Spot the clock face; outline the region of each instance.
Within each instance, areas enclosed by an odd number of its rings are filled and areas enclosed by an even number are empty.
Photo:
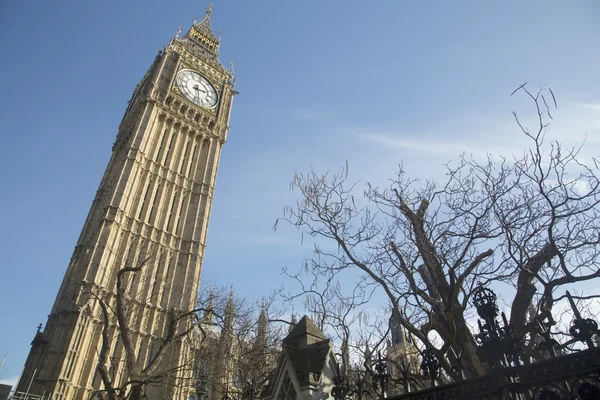
[[[213,85],[205,78],[195,71],[189,70],[182,70],[177,77],[177,84],[182,93],[192,102],[197,105],[202,107],[209,108],[215,106],[218,99],[216,91]]]

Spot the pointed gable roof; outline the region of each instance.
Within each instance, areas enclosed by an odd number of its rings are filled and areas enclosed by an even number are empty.
[[[282,353],[278,361],[278,365],[271,378],[269,384],[263,393],[262,397],[267,398],[272,398],[277,395],[276,390],[278,383],[285,374],[287,364],[294,372],[294,378],[298,385],[300,390],[314,390],[318,385],[329,358],[333,356],[331,342],[319,328],[305,315],[294,327],[283,340],[282,347]]]
[[[283,351],[288,358],[297,376],[301,386],[306,386],[318,382],[321,373],[325,365],[329,352],[331,348],[330,341],[320,329],[305,315],[289,333],[287,337],[283,339]]]
[[[290,331],[286,337],[283,341],[284,345],[299,338],[306,338],[308,342],[313,343],[317,341],[327,340],[327,338],[321,330],[305,315]]]

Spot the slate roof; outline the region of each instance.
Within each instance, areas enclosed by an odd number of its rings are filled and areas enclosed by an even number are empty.
[[[327,340],[327,338],[321,330],[305,315],[299,322],[295,324],[294,328],[288,333],[287,337],[283,339],[284,344],[285,344],[295,338],[305,336],[309,336],[315,339],[322,340]]]
[[[261,397],[273,396],[281,370],[285,364],[285,358],[287,358],[296,374],[301,387],[305,387],[314,384],[318,384],[320,380],[320,376],[325,366],[331,347],[330,341],[320,329],[305,315],[294,327],[283,340],[282,347],[282,353],[278,362],[277,367],[270,379],[268,387],[263,392]]]

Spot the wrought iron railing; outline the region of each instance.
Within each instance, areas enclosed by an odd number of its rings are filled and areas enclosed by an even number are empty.
[[[497,307],[495,292],[480,285],[473,293],[473,303],[479,315],[479,333],[475,335],[478,345],[477,353],[489,372],[487,375],[445,384],[438,386],[441,368],[434,351],[427,349],[421,352],[421,381],[431,380],[429,388],[390,397],[386,397],[387,383],[391,380],[388,373],[386,380],[378,385],[376,378],[379,374],[372,372],[374,389],[381,387],[377,397],[398,400],[467,400],[471,399],[534,400],[600,400],[600,348],[595,347],[594,340],[600,338],[600,330],[595,320],[583,318],[567,290],[566,295],[572,309],[574,318],[569,333],[572,338],[562,345],[552,338],[551,325],[546,326],[540,323],[540,339],[536,349],[550,358],[542,361],[536,361],[524,354],[523,341],[506,317]],[[347,400],[352,389],[344,379],[336,376],[332,393],[335,400]],[[574,350],[572,346],[578,342],[588,346],[587,350]],[[379,355],[378,364],[382,371],[387,371],[386,362]],[[565,350],[573,351],[569,354],[564,354]]]
[[[593,400],[600,399],[600,348],[592,348],[555,358],[546,360],[527,365],[522,365],[514,367],[499,367],[486,376],[429,388],[416,392],[391,397],[387,399],[400,400],[465,399],[479,399],[486,400],[491,399],[538,400]]]

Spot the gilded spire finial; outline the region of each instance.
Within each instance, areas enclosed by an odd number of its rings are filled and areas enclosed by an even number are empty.
[[[205,322],[209,324],[213,322],[213,318],[214,312],[213,307],[214,287],[215,286],[211,286],[208,301],[207,309],[205,310],[203,318]]]

